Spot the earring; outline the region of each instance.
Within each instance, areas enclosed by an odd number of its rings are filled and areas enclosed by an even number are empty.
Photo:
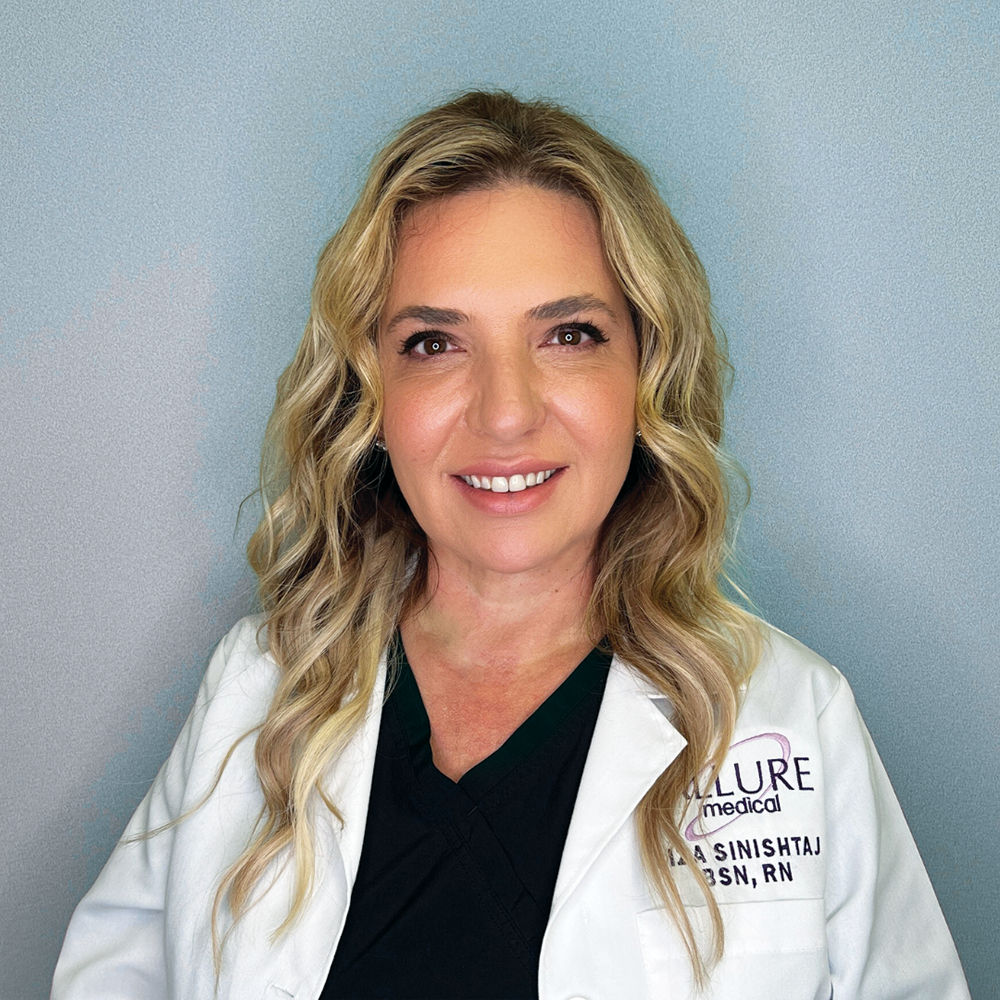
[[[637,440],[642,438],[642,434],[641,430],[637,429],[635,436]]]
[[[375,448],[380,451],[385,452],[387,451],[387,446],[382,438],[376,438],[374,442]]]

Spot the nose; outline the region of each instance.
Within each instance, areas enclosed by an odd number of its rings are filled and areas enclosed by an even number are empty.
[[[469,406],[467,418],[470,429],[504,443],[513,443],[544,424],[546,410],[539,372],[525,349],[514,349],[501,352],[490,352],[478,359],[475,371],[475,390]]]

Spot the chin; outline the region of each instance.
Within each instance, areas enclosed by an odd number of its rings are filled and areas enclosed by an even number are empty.
[[[535,572],[545,569],[554,562],[554,558],[539,557],[538,552],[498,552],[482,553],[479,558],[474,560],[474,564],[485,571],[501,574],[510,575]]]
[[[490,538],[479,538],[463,552],[453,547],[451,551],[480,571],[509,575],[540,572],[552,567],[582,547],[575,545],[553,545],[551,534],[542,536],[517,533],[517,537]]]

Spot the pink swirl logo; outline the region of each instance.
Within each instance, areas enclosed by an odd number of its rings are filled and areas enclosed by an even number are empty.
[[[765,740],[769,740],[777,743],[786,769],[791,755],[791,748],[788,739],[780,733],[763,733],[749,737],[734,744],[729,749],[726,760],[736,749]],[[694,841],[714,835],[738,820],[744,813],[735,814],[713,829],[698,831],[699,823],[704,819],[700,808],[698,813],[685,829],[684,834],[685,840]],[[761,787],[753,796],[747,796],[751,804],[763,798],[768,793],[770,786],[761,776]],[[760,765],[758,760],[758,770]]]

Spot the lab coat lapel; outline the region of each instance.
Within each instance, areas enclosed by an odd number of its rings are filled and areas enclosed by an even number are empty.
[[[612,661],[606,687],[568,831],[550,913],[555,914],[603,849],[628,819],[643,796],[687,743],[669,721],[669,701],[616,656]]]
[[[314,885],[309,903],[291,930],[269,946],[270,937],[287,914],[294,886],[294,865],[286,864],[272,886],[237,925],[233,936],[247,934],[247,942],[254,942],[250,955],[242,948],[233,949],[249,959],[234,971],[230,996],[253,997],[261,995],[262,984],[271,984],[265,997],[318,997],[344,924],[362,850],[380,724],[387,663],[384,655],[363,726],[331,766],[323,785],[325,794],[336,804],[344,820],[342,825],[319,800],[314,803],[316,860]]]

